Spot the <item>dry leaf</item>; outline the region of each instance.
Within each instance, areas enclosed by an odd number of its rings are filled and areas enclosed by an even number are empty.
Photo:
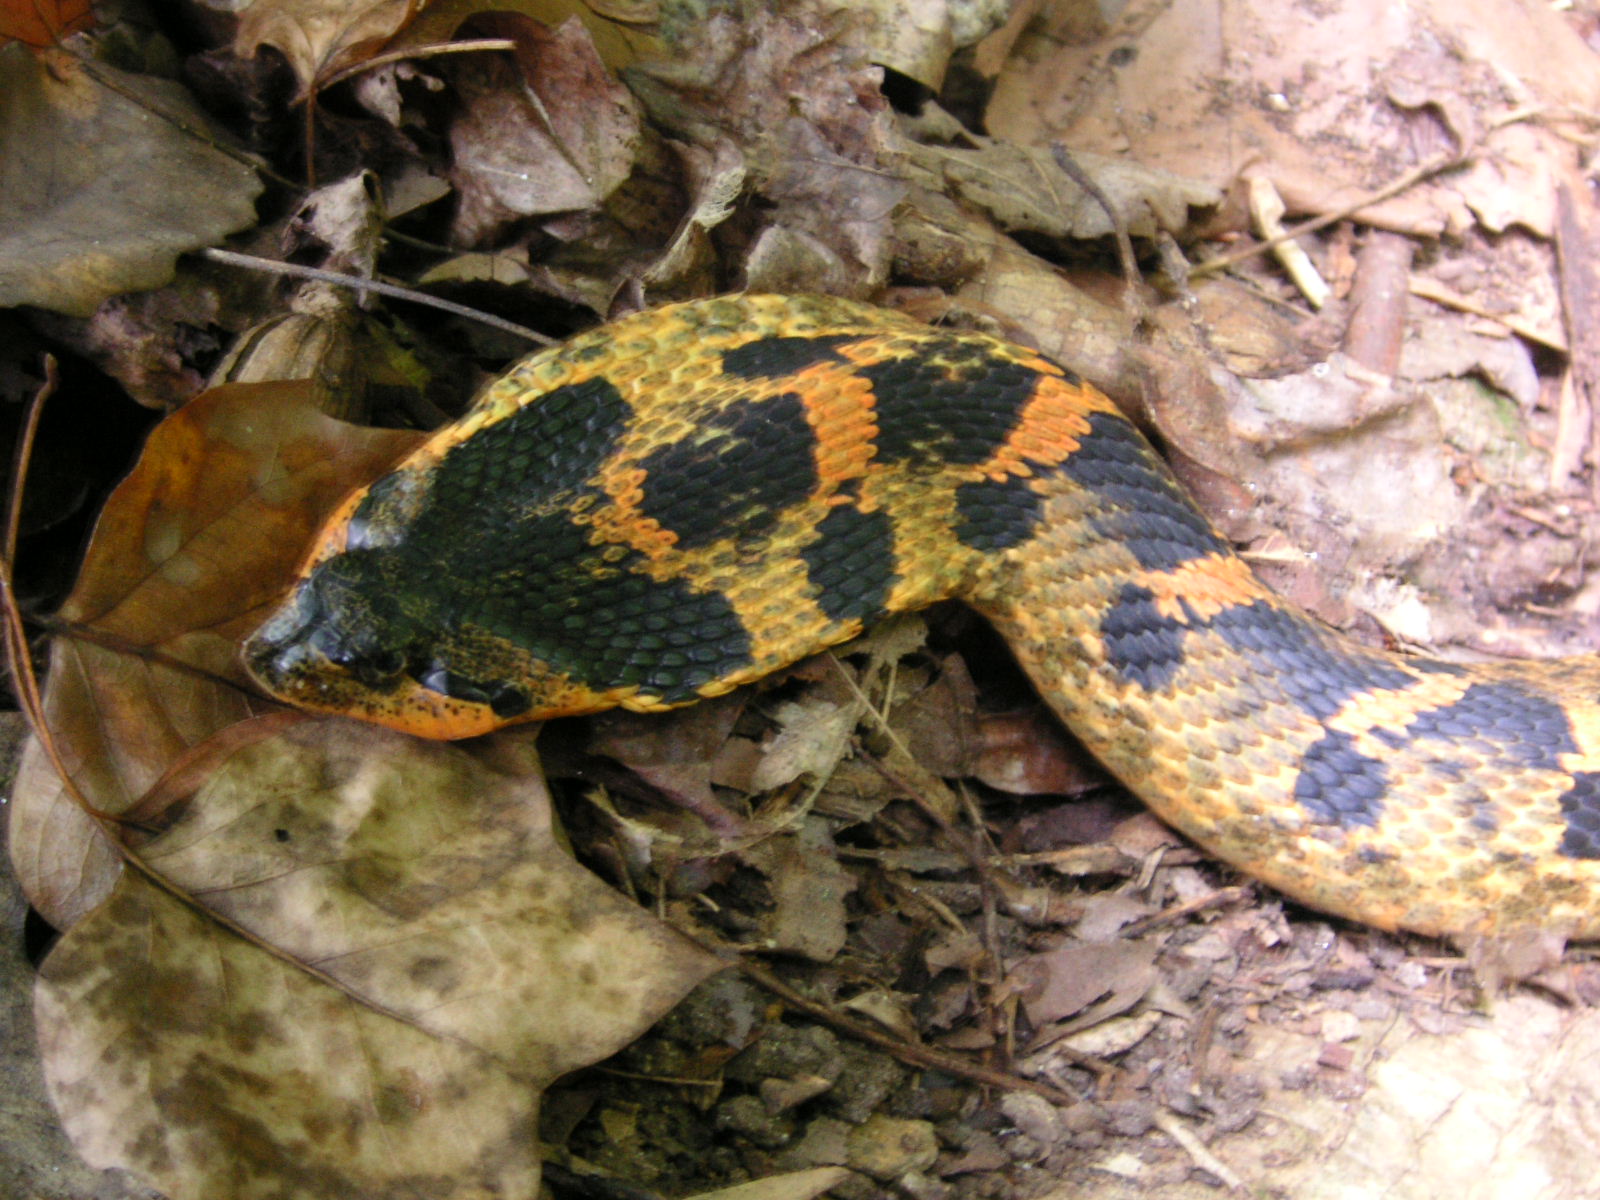
[[[834,13],[823,19],[785,6],[753,9],[738,19],[720,13],[703,24],[675,61],[647,64],[629,76],[630,86],[658,125],[685,142],[705,148],[725,138],[742,151],[749,189],[770,202],[745,264],[745,287],[764,290],[803,289],[863,295],[887,277],[893,212],[907,189],[892,167],[896,146],[891,115],[878,87],[879,72],[852,41],[849,14]]]
[[[739,855],[742,862],[764,874],[771,890],[771,908],[764,916],[762,938],[763,946],[775,952],[799,954],[818,962],[830,962],[844,946],[847,936],[845,899],[855,889],[855,880],[840,864],[827,824],[815,816],[802,822],[797,832],[763,839]]]
[[[1361,211],[1362,220],[1408,233],[1462,232],[1475,221],[1496,232],[1514,222],[1548,233],[1554,209],[1550,163],[1567,159],[1559,131],[1544,125],[1495,125],[1493,117],[1534,107],[1554,113],[1592,111],[1600,97],[1594,54],[1560,14],[1547,6],[1504,0],[1394,5],[1375,0],[1309,8],[1258,3],[1223,10],[1201,0],[1131,5],[1103,38],[1078,45],[1044,20],[1023,36],[999,80],[986,117],[990,132],[1025,145],[1064,141],[1075,149],[1129,157],[1226,189],[1251,171],[1268,176],[1297,214],[1341,209],[1425,161],[1468,150],[1472,158],[1463,169]]]
[[[347,286],[323,280],[298,281],[285,303],[286,311],[279,311],[240,337],[229,355],[214,369],[211,382],[259,382],[306,379],[312,381],[319,410],[345,420],[358,420],[369,412],[365,387],[379,371],[377,363],[361,361],[363,350],[372,351],[372,342],[387,340],[376,322],[363,326],[363,295]],[[308,193],[291,219],[285,238],[286,247],[301,261],[344,274],[367,278],[375,275],[384,222],[373,197],[372,179],[362,172]]]
[[[91,1164],[129,1169],[178,1200],[240,1195],[535,1197],[538,1191],[537,1099],[547,1081],[628,1043],[720,964],[602,885],[558,847],[527,736],[457,748],[337,720],[307,721],[232,754],[141,853],[153,868],[205,907],[185,903],[127,871],[109,901],[76,925],[44,963],[36,1001],[46,1075],[70,1136]],[[213,910],[249,932],[253,942],[215,923]]]
[[[254,0],[241,11],[233,45],[240,57],[253,58],[262,45],[270,45],[284,54],[305,92],[320,77],[373,55],[416,14],[426,0]]]
[[[970,768],[973,776],[995,790],[1018,795],[1075,795],[1105,785],[1107,778],[1102,768],[1041,708],[1037,706],[1018,712],[984,714],[978,719],[980,748]]]
[[[571,17],[583,22],[605,66],[618,73],[635,63],[669,53],[664,43],[652,31],[661,14],[656,0],[434,0],[406,30],[385,47],[388,51],[451,40],[465,20],[485,13],[516,14],[555,29]]]
[[[850,5],[856,27],[851,31],[867,51],[872,61],[906,76],[936,93],[942,85],[951,54],[957,45],[951,4],[946,0],[867,0]],[[1004,13],[992,6],[989,15],[998,21]],[[969,13],[976,7],[958,3],[955,8]],[[987,27],[963,32],[987,33]]]
[[[153,432],[134,472],[113,493],[102,514],[75,589],[58,616],[114,640],[109,644],[62,637],[52,647],[45,713],[74,779],[94,804],[110,813],[124,810],[193,746],[254,710],[248,693],[221,681],[247,682],[236,660],[238,640],[261,620],[326,511],[352,487],[373,475],[416,442],[416,435],[356,428],[317,413],[307,384],[232,385],[210,391],[167,419]],[[67,795],[36,741],[30,741],[12,795],[10,837],[13,863],[32,904],[57,928],[65,929],[107,894],[118,866],[93,825]],[[214,676],[210,680],[137,655],[140,651],[158,651]]]
[[[91,27],[94,21],[91,0],[0,0],[0,45],[7,40],[15,40],[36,48],[51,46],[67,36]]]
[[[689,208],[668,246],[643,274],[644,281],[653,287],[662,289],[707,275],[714,270],[715,258],[710,232],[731,216],[748,180],[743,156],[736,145],[720,137],[710,149],[682,144],[675,146],[691,184],[692,199]]]
[[[89,65],[61,52],[32,55],[20,45],[0,47],[0,306],[27,304],[86,317],[106,298],[121,292],[152,288],[172,280],[177,255],[214,243],[256,222],[254,200],[262,188],[252,169],[206,141],[226,142],[181,87],[166,80],[123,72],[104,64]]]
[[[1024,1007],[1036,1028],[1065,1020],[1088,1009],[1099,1020],[1125,1011],[1140,1000],[1157,981],[1154,946],[1140,942],[1114,942],[1106,943],[1068,943],[1056,949],[1022,959],[1012,969],[1012,980],[1021,987]]]
[[[905,123],[918,140],[908,145],[907,174],[912,180],[938,194],[945,194],[991,216],[1004,231],[1036,233],[1065,241],[1106,237],[1116,229],[1105,205],[1075,182],[1056,162],[1051,151],[998,139],[976,138],[930,102],[916,121]],[[1095,184],[1132,237],[1151,238],[1161,231],[1176,233],[1188,227],[1191,208],[1214,207],[1222,198],[1215,187],[1136,162],[1073,150],[1072,161]]]
[[[852,751],[851,736],[862,714],[862,706],[857,702],[840,703],[826,696],[819,695],[778,703],[771,713],[778,730],[764,745],[764,755],[751,780],[752,790],[765,791],[787,784],[807,774],[818,780],[826,779],[840,760]]]
[[[508,223],[530,216],[589,210],[599,205],[629,176],[641,136],[640,117],[631,96],[608,72],[581,22],[569,20],[553,33],[540,24],[510,13],[476,18],[473,32],[517,40],[514,62],[499,55],[454,68],[453,74],[463,110],[451,126],[452,178],[459,196],[455,236],[469,245],[493,240]]]

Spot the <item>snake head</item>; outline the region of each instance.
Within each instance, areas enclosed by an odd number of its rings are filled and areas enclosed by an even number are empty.
[[[414,566],[381,549],[364,548],[334,553],[309,566],[283,603],[245,643],[243,655],[248,672],[272,695],[300,708],[355,717],[424,737],[459,738],[484,733],[513,722],[541,718],[580,707],[560,692],[536,706],[531,685],[551,677],[523,657],[511,662],[503,643],[444,612],[451,588],[422,588],[404,583]]]
[[[380,701],[403,689],[409,659],[426,655],[426,647],[402,636],[404,622],[392,591],[381,588],[381,563],[375,555],[358,552],[337,555],[318,564],[299,582],[287,599],[245,643],[244,661],[251,674],[271,693],[303,707],[343,712],[383,706]]]

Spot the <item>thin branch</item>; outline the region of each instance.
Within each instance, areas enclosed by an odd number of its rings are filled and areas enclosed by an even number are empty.
[[[1028,1077],[978,1064],[962,1057],[894,1037],[867,1023],[847,1017],[828,1006],[813,1000],[791,987],[764,966],[748,959],[741,959],[737,964],[740,971],[759,985],[780,998],[784,1003],[853,1038],[884,1050],[909,1065],[937,1070],[1005,1091],[1029,1091],[1063,1107],[1075,1106],[1082,1098]]]
[[[395,63],[412,59],[458,53],[515,50],[518,43],[510,39],[493,38],[468,40],[449,43],[437,43],[388,51],[361,62],[343,67],[317,83],[318,90],[324,91],[358,74]]]
[[[470,319],[540,345],[548,346],[557,344],[557,340],[526,327],[481,311],[408,288],[371,279],[214,248],[207,248],[200,253],[217,262],[280,275],[309,279],[349,287],[363,294],[370,292],[438,309]]]
[[[1213,274],[1270,250],[1280,244],[1319,230],[1351,216],[1363,209],[1390,198],[1432,176],[1465,164],[1470,158],[1466,154],[1451,152],[1436,157],[1404,174],[1383,187],[1340,209],[1306,221],[1285,230],[1279,235],[1237,250],[1207,260],[1194,267],[1191,278]]]

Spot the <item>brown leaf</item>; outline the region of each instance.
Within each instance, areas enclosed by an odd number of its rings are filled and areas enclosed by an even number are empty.
[[[531,1196],[538,1193],[534,1106],[547,1079],[609,1054],[631,1039],[717,964],[601,885],[557,847],[527,734],[477,742],[469,752],[340,721],[232,725],[252,710],[235,657],[238,639],[259,620],[333,502],[415,443],[414,435],[354,429],[314,411],[306,384],[215,388],[157,428],[134,472],[109,501],[63,616],[118,644],[58,641],[46,710],[75,777],[98,806],[124,811],[161,777],[135,813],[143,824],[169,823],[140,855],[191,902],[125,871],[101,834],[68,799],[35,744],[14,793],[12,841],[22,877],[49,918],[70,930],[45,966],[37,1005],[48,1079],[70,1135],[92,1163],[129,1168],[175,1197],[236,1194],[245,1179],[274,1193]],[[213,680],[129,655],[125,646],[152,648],[214,672]]]
[[[1103,237],[1115,231],[1106,206],[1062,172],[1048,149],[1020,146],[1001,139],[976,139],[953,119],[931,107],[912,128],[921,139],[908,144],[907,175],[926,188],[950,195],[970,208],[990,214],[998,227],[1006,231],[1035,233],[1065,241]],[[1074,151],[1075,164],[1095,184],[1132,236],[1152,239],[1159,231],[1178,233],[1187,226],[1191,209],[1214,207],[1221,198],[1215,187],[1135,162]]]
[[[1073,795],[1106,785],[1107,776],[1085,749],[1062,730],[1061,726],[1037,706],[1020,712],[984,714],[978,719],[981,747],[972,766],[972,775],[994,789],[1016,795]]]
[[[70,931],[43,966],[36,1006],[46,1075],[69,1133],[90,1163],[132,1170],[174,1198],[251,1194],[534,1197],[538,1191],[537,1097],[550,1078],[619,1050],[719,964],[605,887],[558,847],[526,734],[458,746],[423,742],[346,720],[308,721],[235,752],[142,854],[161,875],[260,940],[253,943],[130,871],[108,901]]]
[[[893,212],[907,190],[894,167],[896,145],[891,114],[878,88],[880,72],[849,37],[850,18],[836,13],[822,19],[789,6],[757,7],[738,18],[719,13],[701,25],[674,60],[641,66],[628,80],[655,123],[687,143],[708,147],[724,137],[743,154],[750,189],[771,202],[747,258],[744,286],[777,291],[794,286],[864,295],[887,276]]]
[[[668,246],[643,273],[644,282],[663,291],[675,285],[681,286],[712,274],[715,262],[711,232],[731,216],[748,177],[741,150],[726,138],[718,138],[710,149],[681,143],[675,146],[691,188],[690,206]]]
[[[166,80],[123,72],[104,64],[85,65],[69,55],[54,51],[35,56],[14,44],[0,49],[0,306],[30,304],[76,316],[89,316],[104,299],[117,293],[157,287],[173,278],[175,258],[253,224],[260,185],[252,169],[203,140],[226,141],[181,87]]]
[[[593,209],[615,190],[631,172],[641,133],[639,114],[630,94],[608,72],[582,23],[571,18],[554,31],[514,13],[475,18],[472,32],[516,40],[515,63],[498,56],[453,71],[465,113],[452,125],[453,179],[460,196],[455,232],[462,241],[476,244],[492,239],[506,223],[528,216]]]
[[[1155,948],[1147,943],[1113,942],[1109,943],[1073,943],[1020,960],[1013,969],[1013,980],[1023,987],[1023,1004],[1035,1026],[1045,1026],[1089,1010],[1099,1020],[1127,1011],[1146,994],[1159,978],[1154,966]]]
[[[1380,0],[1354,0],[1309,11],[1266,3],[1247,4],[1220,23],[1217,10],[1202,0],[1131,4],[1098,36],[1070,44],[1040,21],[1021,37],[985,114],[990,133],[1028,145],[1061,141],[1074,148],[1152,164],[1226,189],[1253,171],[1267,170],[1294,213],[1337,211],[1434,156],[1467,152],[1464,168],[1360,210],[1361,221],[1406,233],[1458,233],[1475,222],[1497,233],[1516,223],[1547,234],[1554,211],[1554,162],[1562,161],[1562,135],[1550,127],[1499,119],[1525,106],[1587,112],[1600,98],[1593,52],[1560,12],[1511,0],[1427,0],[1399,9]],[[1138,49],[1114,70],[1106,70],[1107,55]]]
[[[1004,6],[953,5],[944,0],[857,0],[848,7],[856,25],[853,31],[874,63],[905,75],[937,94],[942,85],[952,52],[960,45],[970,44],[986,33],[990,22],[997,24],[1004,18]]]
[[[68,35],[91,27],[94,21],[91,0],[0,0],[0,42],[15,40],[36,48],[43,48],[55,44]]]
[[[771,910],[764,915],[762,944],[778,953],[795,953],[819,962],[830,962],[843,947],[847,938],[845,897],[854,890],[855,880],[838,861],[837,852],[826,824],[817,818],[807,818],[793,834],[784,834],[760,841],[741,854],[741,861],[764,874],[771,889]]]
[[[665,44],[650,30],[661,19],[657,0],[433,0],[413,23],[386,48],[390,50],[451,40],[465,20],[487,13],[517,14],[555,29],[571,17],[580,20],[587,29],[604,64],[616,73],[643,59],[654,58],[666,52]]]
[[[206,393],[156,427],[133,473],[114,492],[101,516],[74,591],[58,615],[110,641],[58,638],[52,650],[45,715],[76,783],[97,807],[122,812],[193,745],[254,711],[245,680],[236,658],[238,640],[259,622],[294,567],[311,533],[338,498],[414,444],[416,435],[356,428],[322,415],[310,403],[311,387],[295,384],[229,385]],[[52,924],[65,929],[107,894],[116,873],[116,859],[97,829],[70,799],[36,741],[29,742],[13,793],[10,844],[18,876],[31,901]],[[139,651],[159,651],[174,664],[136,656]],[[210,673],[210,679],[183,670],[183,664]]]
[[[291,65],[304,92],[319,77],[371,56],[413,17],[421,0],[256,0],[241,11],[234,41],[235,51],[243,58],[254,57],[263,44],[278,48]]]

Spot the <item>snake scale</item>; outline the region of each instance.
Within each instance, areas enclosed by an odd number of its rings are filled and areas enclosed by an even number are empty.
[[[341,505],[313,544],[289,596],[246,645],[249,669],[272,694],[305,708],[354,716],[427,737],[468,737],[514,722],[606,709],[661,710],[722,693],[859,632],[885,615],[957,597],[988,618],[1060,719],[1161,818],[1228,863],[1307,905],[1381,928],[1455,935],[1501,935],[1527,930],[1600,937],[1600,661],[1462,665],[1377,651],[1341,636],[1269,592],[1193,505],[1142,436],[1102,395],[1038,353],[982,334],[939,330],[886,310],[820,297],[741,296],[679,304],[625,318],[528,357],[489,387],[469,413]]]

